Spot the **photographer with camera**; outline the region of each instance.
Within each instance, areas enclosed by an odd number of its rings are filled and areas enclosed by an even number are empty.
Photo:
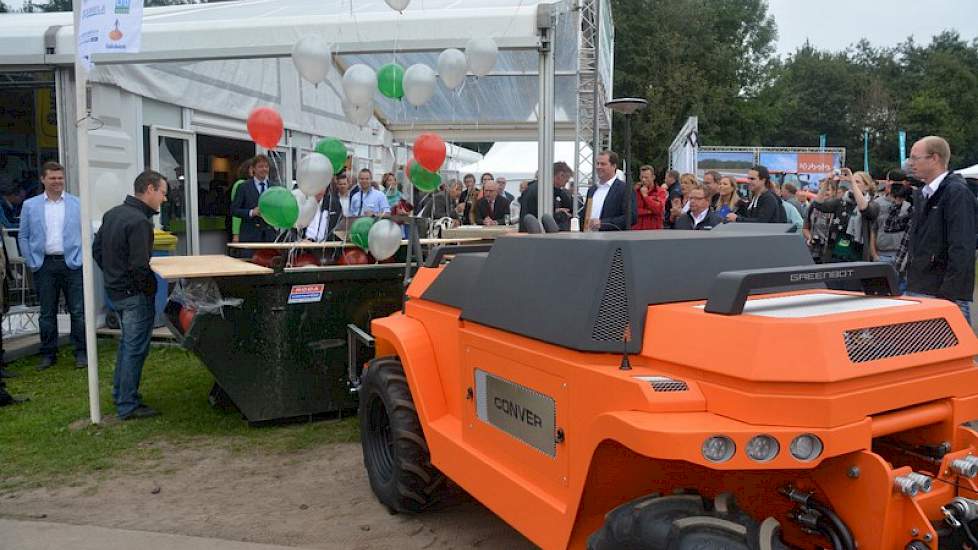
[[[896,268],[900,276],[900,292],[906,292],[906,279],[904,271],[898,264],[897,259],[899,250],[908,229],[912,214],[911,202],[912,190],[903,173],[898,171],[887,173],[887,182],[888,192],[879,195],[874,201],[878,205],[880,210],[879,215],[874,225],[871,246],[871,259],[891,264]]]
[[[970,306],[973,299],[975,271],[976,215],[978,203],[961,176],[949,171],[950,147],[946,140],[937,136],[926,136],[914,144],[909,158],[911,171],[916,178],[925,183],[914,195],[912,225],[909,231],[909,245],[907,269],[908,295],[936,297],[954,301],[970,323]]]
[[[873,226],[879,214],[879,206],[873,202],[876,183],[866,172],[853,173],[847,168],[843,168],[841,174],[841,182],[849,182],[851,189],[838,198],[816,199],[810,209],[832,215],[827,242],[825,247],[826,253],[821,256],[822,262],[871,261]]]
[[[834,221],[834,216],[833,212],[825,213],[813,208],[809,208],[806,213],[804,225],[802,231],[813,258],[817,264],[829,261],[830,257],[830,252],[828,248],[830,229]],[[823,179],[818,188],[818,192],[812,202],[817,200],[822,202],[839,197],[838,182],[832,178]]]

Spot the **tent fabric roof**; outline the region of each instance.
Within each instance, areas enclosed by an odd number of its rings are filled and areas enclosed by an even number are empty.
[[[405,139],[431,127],[443,133],[446,139],[513,139],[535,137],[538,96],[538,9],[554,9],[558,22],[552,34],[556,69],[555,94],[557,137],[573,140],[576,113],[579,19],[572,0],[416,0],[401,14],[390,9],[383,0],[244,0],[231,2],[146,8],[140,54],[95,54],[95,63],[171,63],[277,57],[288,57],[297,38],[313,33],[334,44],[337,66],[344,67],[361,61],[376,68],[395,59],[404,66],[423,62],[435,68],[437,55],[448,46],[462,49],[472,36],[491,36],[501,48],[495,71],[480,79],[471,74],[459,91],[450,91],[439,82],[435,97],[420,109],[376,95],[376,115],[398,138]],[[0,69],[28,65],[71,64],[75,49],[71,12],[47,14],[7,14],[0,16]],[[261,71],[267,64],[238,62],[236,69]],[[45,32],[53,33],[53,53],[45,53]]]
[[[502,142],[495,143],[481,160],[463,167],[458,171],[465,173],[479,174],[487,172],[491,173],[495,176],[502,176],[511,181],[529,180],[535,179],[538,165],[537,142]],[[554,145],[554,161],[565,161],[573,170],[574,166],[574,143],[558,141]],[[590,178],[592,167],[590,163],[585,163],[580,168],[581,173]],[[589,152],[590,148],[585,144],[580,145]]]

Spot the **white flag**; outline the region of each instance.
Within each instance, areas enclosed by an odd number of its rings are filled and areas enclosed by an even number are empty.
[[[93,53],[110,53],[114,52],[125,53],[140,51],[143,7],[143,0],[82,0],[79,29],[77,35],[77,50],[83,65],[90,71],[93,65],[92,58]]]

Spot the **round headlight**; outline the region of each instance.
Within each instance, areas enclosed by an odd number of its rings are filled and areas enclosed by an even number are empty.
[[[748,443],[745,451],[748,457],[753,460],[759,462],[766,462],[771,460],[776,457],[779,452],[780,448],[778,441],[774,437],[767,435],[759,435],[750,439]]]
[[[820,456],[823,450],[823,443],[818,437],[812,434],[803,434],[794,438],[790,444],[790,452],[793,457],[800,461],[806,462],[814,460]]]
[[[716,463],[726,462],[732,458],[736,449],[736,445],[729,437],[718,435],[707,438],[704,442],[701,448],[701,453],[706,460]]]

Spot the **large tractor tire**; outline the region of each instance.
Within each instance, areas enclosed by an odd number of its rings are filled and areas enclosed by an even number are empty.
[[[712,503],[695,494],[680,494],[664,496],[653,494],[623,504],[606,514],[604,525],[588,539],[588,550],[783,550],[790,548],[780,541],[780,525],[773,517],[759,524],[746,514],[736,508],[732,494],[720,494]]]
[[[371,487],[378,498],[392,512],[420,512],[436,502],[445,486],[445,476],[431,465],[429,451],[401,363],[396,357],[382,357],[370,361],[361,378],[359,414],[362,449]]]

